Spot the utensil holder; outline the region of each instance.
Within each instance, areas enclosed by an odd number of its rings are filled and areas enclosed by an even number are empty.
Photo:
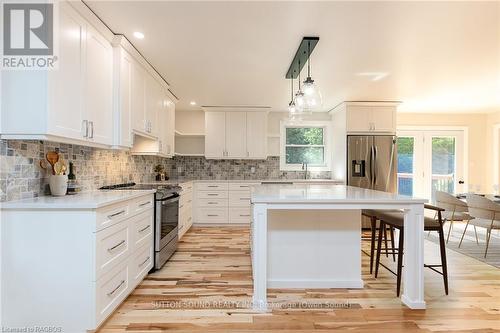
[[[56,196],[62,196],[66,195],[67,191],[68,181],[68,176],[66,175],[51,175],[49,178],[49,188],[50,186],[51,195]]]

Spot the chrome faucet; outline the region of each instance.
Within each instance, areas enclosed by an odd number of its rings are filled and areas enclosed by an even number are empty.
[[[302,165],[302,170],[305,170],[304,174],[304,178],[305,180],[307,179],[308,169],[308,164],[307,162],[303,162]]]

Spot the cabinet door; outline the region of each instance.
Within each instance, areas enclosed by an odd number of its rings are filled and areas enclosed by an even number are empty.
[[[221,158],[225,157],[225,144],[226,140],[225,133],[225,123],[226,121],[225,112],[205,112],[205,158]]]
[[[367,132],[372,131],[372,106],[347,106],[347,132]]]
[[[85,111],[85,115],[90,122],[90,129],[89,140],[97,143],[111,145],[113,137],[112,82],[112,48],[111,44],[93,29],[88,27],[86,36],[86,64]]]
[[[246,119],[246,139],[248,155],[249,158],[263,159],[267,158],[267,112],[247,112]]]
[[[131,67],[131,96],[130,100],[131,108],[132,130],[143,133],[146,132],[145,119],[145,70],[138,62],[134,60]]]
[[[373,130],[377,132],[385,132],[394,133],[396,130],[395,118],[396,108],[393,106],[373,106],[372,109],[372,118]]]
[[[226,132],[226,157],[233,158],[245,158],[249,155],[247,150],[246,121],[246,112],[226,112],[226,124],[225,128]]]
[[[160,84],[150,75],[146,71],[146,85],[145,116],[146,122],[148,125],[147,133],[153,136],[158,136],[159,131],[159,127],[158,120],[159,114],[162,108],[162,93]]]
[[[131,79],[132,65],[133,61],[129,54],[122,49],[120,53],[120,63],[119,88],[118,107],[119,119],[118,129],[119,135],[118,141],[119,146],[132,147],[132,131],[131,108]]]
[[[167,131],[165,135],[166,149],[166,155],[173,158],[175,150],[174,146],[175,140],[175,104],[167,98],[166,100],[167,118]]]
[[[159,118],[158,124],[159,132],[160,134],[158,138],[159,144],[159,153],[164,156],[166,156],[168,151],[167,146],[167,135],[166,135],[168,131],[168,110],[165,106],[160,111],[158,115],[158,120]]]
[[[49,76],[48,127],[48,133],[63,137],[83,140],[86,133],[86,129],[83,123],[84,119],[83,92],[83,50],[85,34],[85,24],[83,20],[68,4],[61,2],[59,19],[59,48],[58,69],[49,72]]]

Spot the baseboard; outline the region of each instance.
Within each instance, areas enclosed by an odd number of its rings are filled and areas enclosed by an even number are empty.
[[[268,279],[267,284],[267,288],[345,288],[360,289],[364,287],[363,280],[333,280],[327,279],[309,280],[311,279],[305,280],[296,279],[292,280]]]

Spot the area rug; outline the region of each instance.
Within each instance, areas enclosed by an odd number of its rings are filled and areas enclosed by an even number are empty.
[[[469,225],[460,248],[458,246],[466,223],[455,222],[453,226],[449,239],[449,241],[446,245],[448,249],[455,251],[491,265],[500,268],[500,230],[493,230],[491,236],[487,257],[484,259],[484,255],[486,244],[486,229],[477,227],[477,230],[479,245],[476,243],[476,239],[474,233],[474,228]],[[439,240],[437,232],[432,232],[428,235],[426,231],[425,238],[428,240],[439,244]],[[448,232],[449,225],[448,222],[445,226],[445,240]]]

